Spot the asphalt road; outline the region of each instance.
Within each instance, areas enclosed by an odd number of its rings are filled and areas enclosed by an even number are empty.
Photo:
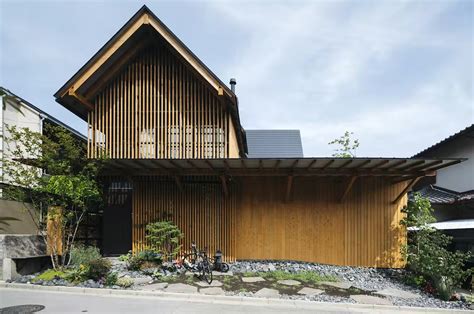
[[[33,313],[29,311],[23,311],[17,307],[15,311],[11,311],[13,306],[32,306],[41,310],[37,313],[158,313],[204,313],[209,314],[234,313],[238,314],[247,313],[290,313],[294,314],[321,313],[406,313],[407,308],[400,310],[395,307],[383,307],[359,306],[348,308],[340,304],[310,303],[307,308],[296,307],[291,301],[284,304],[271,305],[260,302],[256,303],[243,301],[238,304],[234,302],[214,300],[208,298],[198,301],[191,301],[184,298],[178,298],[151,296],[121,295],[104,295],[64,292],[52,291],[41,291],[28,289],[0,288],[0,314],[13,313]],[[417,313],[417,309],[410,309],[409,313]],[[429,308],[422,311],[422,313],[430,312]]]

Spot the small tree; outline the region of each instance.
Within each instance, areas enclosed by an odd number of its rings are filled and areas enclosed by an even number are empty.
[[[352,140],[351,137],[354,133],[352,132],[346,131],[343,136],[340,137],[328,143],[328,145],[338,145],[341,147],[334,150],[336,151],[332,156],[334,157],[351,158],[356,156],[356,151],[359,146],[359,141],[358,139]]]
[[[61,127],[44,124],[44,135],[26,128],[20,128],[7,126],[8,135],[4,139],[8,149],[2,161],[5,178],[9,184],[4,190],[4,197],[10,199],[33,204],[34,208],[42,214],[43,219],[37,223],[38,232],[43,238],[51,256],[52,264],[55,269],[68,264],[69,253],[73,247],[78,229],[88,210],[92,207],[96,207],[102,204],[101,190],[96,180],[99,169],[101,163],[86,158],[86,146],[84,142],[76,138],[69,132]],[[53,221],[61,231],[55,235],[61,238],[48,241],[47,228],[48,223]],[[61,243],[63,247],[59,248],[51,243]]]
[[[183,234],[179,228],[173,222],[169,221],[159,221],[152,223],[146,225],[146,239],[151,250],[157,253],[163,254],[168,260],[170,260],[177,256],[182,246],[179,243],[181,238],[183,238]]]
[[[429,225],[437,220],[433,215],[433,209],[428,199],[421,197],[417,192],[414,197],[403,210],[406,215],[401,224],[406,227],[414,229],[409,235],[407,244],[402,250],[403,255],[407,261],[408,267],[424,280],[416,280],[419,283],[430,281],[434,283],[441,298],[446,299],[450,298],[454,289],[458,287],[470,274],[472,270],[462,270],[466,262],[472,255],[469,253],[463,253],[459,251],[452,252],[447,249],[453,238],[446,235],[437,230]]]

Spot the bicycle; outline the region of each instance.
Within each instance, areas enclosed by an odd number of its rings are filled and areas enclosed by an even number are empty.
[[[191,246],[191,253],[184,254],[182,258],[182,265],[188,270],[194,273],[198,273],[200,278],[205,280],[209,284],[211,284],[213,279],[212,270],[212,265],[207,255],[207,247],[202,251],[198,250],[194,241]]]

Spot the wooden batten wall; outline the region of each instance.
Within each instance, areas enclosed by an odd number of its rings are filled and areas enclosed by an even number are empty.
[[[331,178],[327,177],[309,178],[298,177],[294,179],[291,201],[285,202],[286,179],[274,177],[249,177],[239,179],[239,184],[231,185],[229,196],[225,197],[217,180],[205,183],[196,178],[191,182],[183,180],[181,190],[175,183],[153,179],[141,179],[134,183],[133,218],[133,248],[135,252],[144,248],[144,230],[146,223],[160,219],[167,211],[185,234],[184,248],[188,248],[194,239],[200,247],[208,245],[212,254],[218,248],[222,249],[228,261],[239,259],[260,259],[293,260],[343,265],[386,267],[403,267],[400,250],[405,241],[405,231],[398,225],[402,217],[401,209],[406,202],[406,196],[396,204],[391,203],[404,188],[407,183],[392,184],[384,178],[370,177],[357,179],[344,202],[340,203],[345,177]]]
[[[89,133],[88,156],[94,159],[104,153],[111,158],[218,158],[239,157],[239,151],[235,152],[234,142],[235,132],[232,128],[229,110],[225,105],[223,98],[214,92],[166,46],[158,44],[144,49],[96,96],[94,102],[95,106],[88,116]]]
[[[198,247],[202,249],[207,245],[209,254],[214,254],[217,249],[222,250],[225,260],[229,262],[235,260],[236,242],[236,231],[235,226],[238,190],[236,185],[229,184],[229,196],[225,198],[221,183],[216,178],[198,177],[187,177],[182,180],[180,188],[174,181],[164,178],[136,178],[133,183],[134,187],[132,211],[132,251],[137,252],[146,248],[145,229],[146,224],[159,220],[171,220],[178,225],[184,234],[182,242],[184,252],[188,251],[191,246],[191,242],[195,241]]]

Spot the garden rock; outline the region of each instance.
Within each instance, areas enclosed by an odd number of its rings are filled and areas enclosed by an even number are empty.
[[[418,294],[417,294],[402,290],[393,288],[388,288],[375,292],[375,294],[386,296],[402,298],[407,299],[414,299],[422,297]]]
[[[175,283],[177,284],[170,284],[166,289],[167,292],[186,293],[196,293],[197,291],[197,287],[185,284],[179,283]]]
[[[144,277],[140,278],[132,278],[133,282],[133,285],[137,286],[139,285],[143,285],[149,283],[152,279],[148,277]]]
[[[160,290],[164,290],[168,285],[169,284],[165,282],[163,283],[156,283],[148,285],[144,285],[140,286],[139,290],[151,291]]]
[[[324,292],[324,290],[311,288],[307,287],[305,287],[298,291],[298,295],[299,294],[310,296],[318,295]]]
[[[220,281],[216,280],[214,280],[210,283],[212,284],[208,284],[208,283],[204,281],[200,281],[195,284],[199,285],[201,287],[221,287],[223,285]]]
[[[266,288],[262,288],[254,294],[255,296],[260,297],[264,297],[269,298],[274,297],[278,298],[280,295],[278,290]]]
[[[352,285],[352,283],[348,282],[336,282],[322,281],[324,282],[320,282],[320,284],[337,288],[342,289],[349,289]]]
[[[392,304],[389,300],[374,296],[362,295],[351,295],[350,298],[354,300],[358,303],[362,304],[381,305],[392,305]]]
[[[298,281],[289,279],[290,280],[278,280],[277,282],[280,284],[291,286],[294,286],[302,284]]]
[[[223,288],[215,287],[212,287],[208,288],[202,288],[198,291],[202,294],[211,295],[223,295],[226,293],[221,289]]]
[[[265,281],[265,279],[261,277],[242,277],[242,281],[248,283],[253,283],[258,282]]]

